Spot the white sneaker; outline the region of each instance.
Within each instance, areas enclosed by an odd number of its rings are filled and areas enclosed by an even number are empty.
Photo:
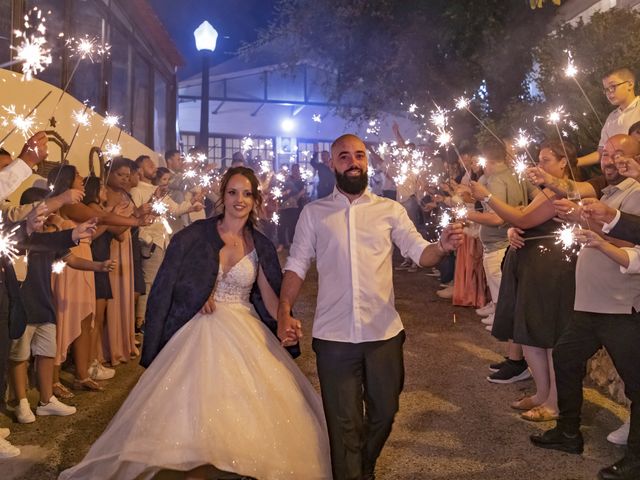
[[[612,432],[607,436],[607,440],[611,443],[622,446],[627,444],[630,428],[630,418],[622,426],[616,430]]]
[[[493,325],[495,316],[493,314],[490,315],[481,319],[481,323],[485,325]]]
[[[10,430],[7,428],[0,428],[0,439],[6,439],[10,434]]]
[[[12,458],[17,456],[21,453],[19,449],[11,444],[11,443],[4,439],[0,439],[0,459]]]
[[[437,294],[440,298],[447,299],[451,299],[453,296],[453,291],[454,287],[450,286],[436,292],[436,296]]]
[[[36,418],[33,412],[27,399],[23,397],[19,402],[14,411],[17,421],[22,424],[26,424],[35,422]]]
[[[115,375],[115,369],[104,367],[101,363],[96,360],[89,368],[89,374],[91,379],[98,381],[112,379]]]
[[[76,408],[72,406],[67,405],[61,402],[53,395],[52,395],[47,404],[43,405],[39,405],[36,410],[36,414],[40,416],[46,416],[50,415],[59,416],[66,416],[71,415],[76,413]]]
[[[485,306],[475,310],[476,314],[477,314],[484,317],[488,316],[494,313],[495,311],[495,305],[492,301],[486,305]]]

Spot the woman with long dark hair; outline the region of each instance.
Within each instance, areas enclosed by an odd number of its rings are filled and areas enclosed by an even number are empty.
[[[553,220],[557,213],[553,203],[557,196],[547,188],[522,210],[493,197],[485,187],[478,183],[472,182],[471,186],[475,199],[489,198],[487,202],[495,213],[518,230],[523,239],[513,241],[505,256],[498,300],[492,332],[493,336],[503,341],[510,340],[522,345],[525,358],[531,370],[537,390],[534,395],[525,397],[511,404],[512,408],[523,411],[521,418],[531,421],[547,421],[555,419],[558,414],[557,392],[553,365],[552,350],[556,342],[565,329],[572,312],[575,292],[575,255],[566,252],[557,244],[554,232],[560,225]],[[537,167],[557,178],[569,178],[572,171],[576,171],[577,159],[575,147],[568,142],[555,140],[543,142],[540,146]]]
[[[161,470],[168,469],[188,472],[189,478],[204,478],[211,467],[263,480],[331,479],[328,439],[320,397],[296,365],[275,335],[278,298],[282,275],[276,251],[272,243],[254,228],[262,200],[258,181],[251,168],[235,167],[228,170],[221,182],[222,215],[193,223],[173,237],[149,297],[141,365],[148,368],[104,433],[79,465],[62,473],[60,479],[83,478],[151,478]]]

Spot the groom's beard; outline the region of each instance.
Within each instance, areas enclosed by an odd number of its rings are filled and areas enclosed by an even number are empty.
[[[348,194],[358,194],[364,192],[368,184],[368,176],[367,172],[363,172],[360,168],[354,166],[345,171],[344,174],[340,174],[337,170],[335,172],[336,182],[339,189]],[[360,175],[354,176],[347,175],[348,172],[353,170],[360,172]]]

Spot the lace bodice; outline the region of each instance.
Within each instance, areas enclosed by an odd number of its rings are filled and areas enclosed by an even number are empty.
[[[215,289],[214,298],[216,302],[223,303],[248,303],[250,294],[257,275],[257,269],[258,261],[256,251],[252,251],[235,264],[230,270],[225,273],[220,269]]]

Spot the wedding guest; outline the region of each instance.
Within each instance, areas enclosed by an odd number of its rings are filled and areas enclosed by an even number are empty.
[[[554,233],[558,228],[553,200],[559,198],[550,190],[546,190],[523,209],[511,206],[497,198],[490,196],[488,204],[502,219],[517,228],[522,240],[519,245],[508,249],[505,258],[492,334],[501,341],[511,340],[523,346],[523,352],[536,386],[536,393],[511,403],[511,407],[523,411],[521,418],[531,421],[547,421],[556,419],[558,415],[557,393],[552,355],[552,349],[566,328],[568,320],[572,313],[575,293],[575,256],[565,251],[557,242]],[[557,178],[570,178],[577,167],[576,148],[568,142],[546,141],[540,145],[537,167]],[[481,184],[472,182],[471,187],[475,198],[486,198],[490,192]]]
[[[535,446],[579,454],[583,452],[583,439],[580,429],[583,398],[582,384],[588,359],[602,346],[607,349],[620,376],[624,382],[626,396],[631,400],[631,419],[626,456],[614,464],[601,470],[599,476],[607,480],[632,479],[640,477],[640,371],[637,367],[640,361],[640,276],[621,273],[619,264],[604,253],[595,248],[585,248],[579,251],[576,272],[576,291],[573,315],[567,328],[558,341],[553,352],[560,416],[554,428],[541,434],[530,436]],[[602,189],[601,202],[612,208],[635,215],[640,214],[640,184],[631,178],[626,178],[617,170],[614,158],[618,156],[637,158],[640,154],[640,142],[627,135],[614,135],[606,141],[601,157],[601,167],[607,186]],[[557,214],[571,222],[579,222],[586,228],[599,234],[603,231],[598,223],[585,221],[581,207],[567,200],[555,201]],[[625,246],[620,240],[611,239],[612,243]]]

